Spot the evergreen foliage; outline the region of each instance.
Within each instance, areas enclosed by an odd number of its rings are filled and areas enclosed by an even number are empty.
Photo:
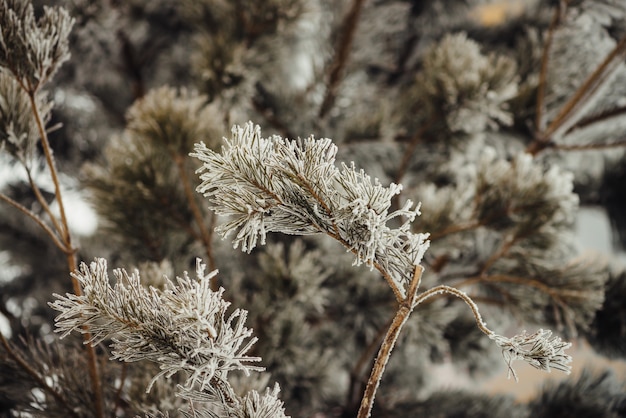
[[[255,417],[505,417],[626,416],[623,380],[603,370],[571,375],[570,342],[589,343],[598,354],[624,361],[626,270],[612,253],[598,258],[581,252],[573,234],[580,207],[600,204],[611,218],[617,249],[624,244],[623,185],[625,157],[626,8],[621,0],[493,0],[363,1],[300,0],[68,1],[0,0],[0,417]],[[498,373],[516,378],[515,359],[565,377],[521,404],[512,397],[434,387],[433,366],[447,361],[477,389],[482,378]],[[90,205],[97,223],[95,231],[85,232],[80,225]]]

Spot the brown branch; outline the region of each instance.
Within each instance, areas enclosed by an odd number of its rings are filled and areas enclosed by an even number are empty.
[[[569,100],[565,104],[552,122],[542,134],[544,138],[549,138],[559,129],[566,124],[568,120],[572,118],[585,102],[600,88],[622,61],[623,57],[626,56],[626,36],[624,36],[598,67],[588,77]]]
[[[59,240],[55,233],[49,226],[45,224],[41,218],[27,208],[22,205],[18,202],[14,200],[2,193],[0,193],[0,200],[3,200],[23,213],[36,222],[46,233],[52,240],[55,245],[62,251],[66,253],[72,252],[72,248],[67,248],[65,244]]]
[[[573,297],[580,298],[585,297],[586,291],[566,289],[556,289],[536,279],[500,274],[496,274],[489,276],[478,276],[466,279],[454,285],[457,287],[462,287],[479,283],[507,283],[534,287],[558,301],[558,302],[563,303],[560,297]]]
[[[54,185],[55,195],[59,209],[61,220],[62,230],[59,232],[67,250],[66,257],[70,272],[77,270],[77,262],[74,250],[72,246],[72,241],[64,205],[62,197],[60,184],[55,162],[41,115],[36,100],[36,90],[27,90],[32,111],[35,119],[48,168]],[[104,402],[95,348],[88,343],[85,348],[88,356],[89,371],[93,394],[94,394],[94,412],[97,418],[104,418]],[[82,290],[78,281],[75,277],[71,276],[74,291],[76,295],[82,295]],[[85,343],[91,339],[91,334],[87,330],[83,335]]]
[[[67,244],[71,249],[71,241],[66,214],[61,194],[60,184],[53,155],[43,123],[39,109],[36,102],[35,92],[29,92],[29,98],[32,112],[33,112],[39,133],[46,160],[54,186],[55,191],[55,195],[59,209],[61,220],[63,226],[59,232]]]
[[[545,94],[545,89],[547,74],[549,56],[549,52],[552,42],[554,32],[561,20],[563,9],[565,5],[562,3],[556,7],[550,24],[542,55],[540,72],[537,93],[536,108],[535,129],[539,132],[543,132],[545,128],[543,117]]]
[[[585,291],[566,289],[557,289],[535,279],[500,274],[489,276],[479,276],[466,279],[456,284],[455,287],[462,287],[474,284],[482,283],[487,284],[493,284],[506,283],[534,287],[548,296],[554,301],[553,310],[556,323],[561,325],[562,321],[562,316],[558,309],[559,306],[565,312],[571,311],[563,297],[580,298],[585,298]],[[567,325],[571,330],[575,330],[575,325],[572,323],[570,318],[566,316]],[[502,288],[497,290],[504,295]]]
[[[423,272],[423,267],[418,264],[415,268],[413,277],[406,298],[401,302],[381,345],[369,378],[361,403],[357,416],[357,418],[366,418],[370,417],[376,392],[380,384],[384,370],[403,326],[407,321],[415,306],[417,306],[417,293]]]
[[[585,128],[594,124],[604,122],[610,122],[610,118],[611,119],[615,117],[622,116],[626,114],[626,107],[623,106],[606,111],[596,115],[584,118],[565,133],[569,133],[577,129]]]
[[[330,66],[330,69],[326,93],[319,111],[319,118],[325,117],[332,107],[334,103],[343,71],[347,63],[349,54],[355,34],[359,18],[364,2],[364,0],[354,0],[350,9],[344,19],[342,25],[342,31],[333,61]]]
[[[552,143],[550,147],[554,149],[565,151],[573,151],[594,150],[598,150],[610,148],[626,147],[626,139],[621,139],[616,141],[608,143],[600,144],[596,143],[575,145],[560,144]]]
[[[421,142],[425,133],[433,124],[437,118],[431,117],[424,125],[420,127],[411,138],[408,146],[404,153],[404,154],[394,180],[395,184],[399,184],[402,180],[407,171],[412,157],[418,144]]]
[[[473,220],[464,224],[460,224],[452,225],[440,231],[435,232],[430,234],[430,240],[433,241],[439,239],[448,235],[461,232],[475,229],[483,225],[484,223],[477,220]]]
[[[31,189],[34,193],[36,198],[50,219],[57,232],[62,235],[64,229],[59,223],[57,219],[54,215],[52,211],[44,197],[39,188],[32,177],[31,173],[29,168],[24,165],[25,169]],[[67,249],[71,251],[71,248]]]

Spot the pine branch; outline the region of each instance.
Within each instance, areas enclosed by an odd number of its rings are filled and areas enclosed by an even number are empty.
[[[2,333],[0,333],[0,342],[4,348],[8,356],[23,370],[37,383],[38,387],[53,397],[69,416],[76,418],[80,418],[80,414],[77,414],[62,394],[58,392],[47,383],[46,378],[48,376],[41,376],[36,370],[32,368],[30,364],[20,356],[19,352],[15,348],[11,346]]]
[[[413,266],[419,262],[428,246],[427,235],[410,233],[410,224],[420,212],[409,199],[401,209],[389,213],[392,198],[400,192],[401,186],[392,184],[387,188],[354,167],[343,164],[341,171],[334,165],[337,149],[328,138],[317,140],[312,137],[302,140],[290,141],[277,136],[267,139],[261,137],[260,128],[249,123],[243,128],[234,125],[231,138],[219,155],[200,142],[191,155],[201,160],[203,165],[198,171],[202,182],[197,190],[208,198],[210,208],[220,215],[232,216],[230,220],[215,230],[224,237],[235,231],[234,247],[241,245],[243,251],[251,251],[259,241],[264,245],[267,232],[280,232],[292,235],[303,235],[323,233],[332,237],[356,255],[354,265],[365,264],[380,271],[399,301],[403,300],[412,276]],[[386,224],[397,217],[404,217],[408,220],[398,228],[392,229]]]
[[[422,266],[416,265],[414,275],[407,293],[407,297],[400,305],[388,329],[380,348],[367,383],[365,390],[357,416],[359,418],[366,418],[370,417],[376,393],[392,351],[403,327],[415,307],[419,302],[417,296],[423,270]]]

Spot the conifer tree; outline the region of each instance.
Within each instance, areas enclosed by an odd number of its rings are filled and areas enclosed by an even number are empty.
[[[59,1],[0,0],[0,416],[75,417],[460,417],[626,416],[625,383],[608,371],[571,373],[571,343],[588,343],[599,355],[623,360],[626,355],[626,274],[613,253],[594,258],[580,251],[573,229],[581,206],[602,206],[610,217],[618,250],[626,243],[623,211],[626,74],[626,3],[620,0],[427,0],[305,0]],[[559,384],[545,386],[536,398],[521,404],[509,396],[433,388],[432,366],[447,360],[474,383],[498,373],[517,379],[516,360],[566,376]]]

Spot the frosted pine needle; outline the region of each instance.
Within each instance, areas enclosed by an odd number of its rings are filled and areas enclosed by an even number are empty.
[[[509,370],[508,377],[513,376],[517,382],[517,375],[512,366],[512,362],[516,360],[523,360],[535,368],[550,372],[553,368],[569,374],[571,370],[570,364],[572,360],[571,356],[565,354],[565,350],[571,347],[571,343],[562,341],[560,337],[556,336],[552,336],[552,331],[540,329],[538,331],[530,335],[524,332],[511,338],[507,338],[496,334],[491,334],[490,337],[496,344],[502,348],[502,353]]]

